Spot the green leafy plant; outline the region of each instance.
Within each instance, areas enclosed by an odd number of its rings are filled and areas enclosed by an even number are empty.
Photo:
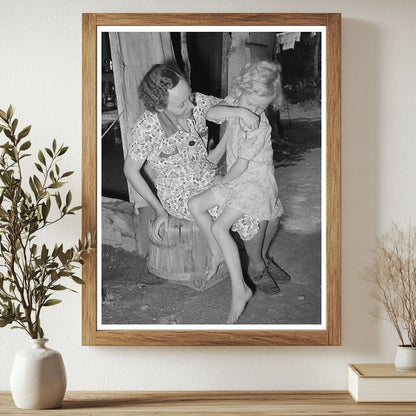
[[[383,311],[378,311],[373,315],[379,319],[385,319],[393,325],[398,335],[402,346],[409,345],[416,348],[416,228],[409,226],[408,230],[400,230],[397,225],[393,224],[388,232],[378,239],[374,253],[375,255],[373,265],[363,271],[363,277],[371,283],[374,289],[373,296],[382,306]]]
[[[7,111],[0,110],[0,134],[4,133],[6,140],[0,147],[0,328],[10,324],[14,328],[22,328],[33,338],[44,338],[44,332],[41,326],[40,316],[43,308],[59,304],[61,300],[54,298],[52,294],[65,290],[73,290],[61,284],[63,278],[71,279],[78,284],[85,283],[75,273],[83,263],[83,258],[94,249],[93,238],[90,232],[73,247],[65,250],[62,244],[57,244],[51,249],[46,245],[38,242],[39,238],[38,233],[62,220],[66,215],[73,215],[82,207],[71,206],[72,196],[70,190],[65,193],[60,189],[65,186],[65,178],[72,176],[72,171],[61,172],[58,163],[61,157],[67,152],[68,148],[53,141],[51,147],[39,150],[34,166],[36,173],[24,180],[21,160],[32,155],[28,152],[32,143],[24,138],[29,134],[31,126],[27,126],[17,133],[18,119],[13,117],[14,111],[11,105]]]

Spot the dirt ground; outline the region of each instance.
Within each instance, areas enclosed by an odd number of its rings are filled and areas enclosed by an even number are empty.
[[[237,324],[285,324],[290,325],[319,324],[321,320],[321,175],[320,121],[316,106],[304,106],[292,107],[283,118],[286,140],[286,156],[276,163],[276,175],[281,200],[285,210],[278,233],[269,252],[276,262],[292,276],[291,282],[280,284],[281,292],[271,296],[255,290],[254,284],[247,280],[255,293]],[[228,313],[231,296],[230,281],[228,277],[206,290],[198,291],[178,283],[153,276],[147,270],[145,260],[128,251],[105,244],[102,249],[102,324],[225,324]],[[123,181],[120,163],[122,163],[121,145],[115,145],[113,140],[107,138],[103,147],[103,182],[111,187],[111,182],[116,182],[114,198],[125,192],[119,181]],[[119,158],[115,157],[118,151]]]

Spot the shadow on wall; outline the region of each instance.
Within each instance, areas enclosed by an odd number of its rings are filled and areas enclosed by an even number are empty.
[[[365,22],[351,19],[342,19],[342,26],[342,190],[342,322],[343,346],[349,348],[351,353],[359,355],[367,354],[373,356],[377,354],[381,341],[374,319],[369,315],[373,304],[370,300],[371,291],[367,283],[360,278],[360,271],[371,262],[371,249],[374,245],[374,236],[378,234],[379,212],[378,202],[381,188],[379,172],[382,167],[379,164],[380,143],[378,139],[380,131],[380,72],[376,64],[383,61],[380,29]]]

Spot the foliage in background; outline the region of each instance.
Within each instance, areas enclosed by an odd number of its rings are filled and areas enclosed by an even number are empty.
[[[37,233],[42,230],[62,220],[65,216],[74,214],[81,206],[71,206],[72,198],[71,192],[61,193],[60,189],[65,185],[65,179],[71,175],[72,171],[61,172],[58,163],[61,156],[69,149],[53,140],[51,147],[39,151],[34,165],[37,172],[24,181],[21,164],[22,159],[32,155],[26,151],[31,147],[31,142],[25,139],[30,131],[30,125],[17,132],[18,119],[13,117],[14,109],[10,106],[7,112],[0,110],[0,133],[4,133],[6,140],[0,147],[0,324],[1,328],[13,323],[12,328],[22,328],[33,338],[44,338],[44,332],[41,326],[40,317],[42,308],[58,304],[62,301],[52,297],[54,293],[65,290],[73,290],[61,284],[62,278],[68,278],[79,284],[84,282],[74,273],[83,263],[83,257],[93,249],[92,237],[90,233],[73,247],[65,250],[62,244],[57,244],[51,249],[44,244],[37,244]]]
[[[385,313],[375,313],[376,318],[388,320],[394,327],[399,337],[402,346],[410,344],[416,348],[416,228],[410,227],[405,231],[399,229],[394,223],[390,231],[377,240],[373,265],[365,270],[363,274],[364,278],[371,282],[375,290],[373,296],[383,307]]]
[[[292,84],[309,79],[314,79],[317,84],[320,84],[321,70],[321,46],[321,37],[319,31],[313,36],[308,32],[303,32],[299,42],[296,42],[294,48],[280,51],[277,56],[277,60],[282,63],[283,73],[283,78],[285,83]]]

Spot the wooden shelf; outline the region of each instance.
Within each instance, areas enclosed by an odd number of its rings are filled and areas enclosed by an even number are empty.
[[[315,415],[313,416],[338,415],[386,416],[415,415],[415,403],[356,403],[347,392],[329,391],[313,391],[279,392],[271,391],[261,392],[257,391],[223,392],[185,392],[177,391],[175,392],[67,392],[61,408],[43,411],[17,409],[14,405],[11,395],[7,392],[0,392],[0,415],[37,415],[41,414],[49,416],[71,415],[73,416],[88,415],[92,416],[97,415],[125,416],[130,415],[166,415],[173,416],[196,415],[206,416],[219,415],[224,416],[229,415],[272,416]]]

